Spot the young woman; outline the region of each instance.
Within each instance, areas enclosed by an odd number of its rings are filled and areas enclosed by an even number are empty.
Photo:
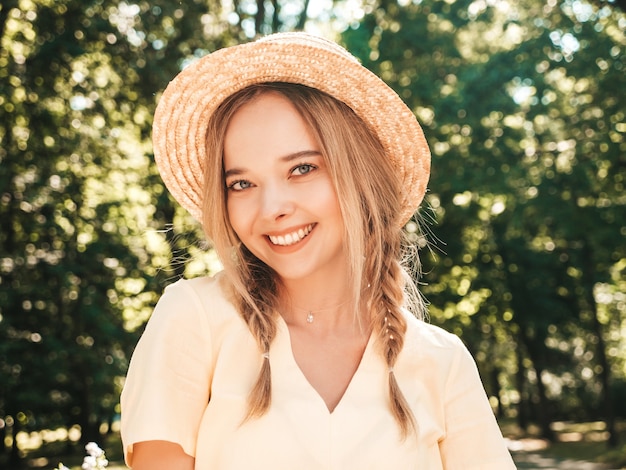
[[[515,469],[501,436],[471,356],[458,338],[422,321],[424,306],[401,262],[404,253],[402,228],[424,198],[431,157],[418,122],[396,94],[338,45],[303,33],[273,35],[255,42],[218,51],[189,66],[167,87],[156,111],[154,126],[155,156],[165,183],[173,196],[199,220],[225,266],[222,274],[180,281],[166,288],[134,353],[122,397],[122,434],[127,462],[133,469],[464,469]]]

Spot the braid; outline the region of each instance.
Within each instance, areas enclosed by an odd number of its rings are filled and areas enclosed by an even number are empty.
[[[404,302],[404,282],[403,269],[396,258],[384,253],[379,263],[383,265],[377,280],[378,285],[370,291],[377,297],[371,303],[371,316],[374,331],[377,336],[381,351],[388,368],[388,386],[391,411],[400,428],[401,434],[405,439],[411,432],[416,430],[415,418],[396,380],[394,369],[397,359],[403,347],[407,324],[401,307]],[[392,248],[387,245],[387,249]]]
[[[276,277],[270,268],[255,257],[245,246],[241,245],[240,255],[244,260],[237,265],[238,276],[234,280],[240,314],[244,320],[263,354],[263,362],[256,382],[248,397],[248,409],[244,422],[250,419],[262,416],[269,408],[271,403],[271,367],[269,357],[270,346],[276,334],[277,329],[274,315],[276,300]],[[245,280],[245,288],[241,290],[244,285],[242,280]]]
[[[257,380],[248,398],[248,410],[244,421],[262,416],[269,408],[271,403],[271,369],[268,352],[264,353],[263,363]],[[269,351],[269,345],[268,344],[266,350]]]
[[[402,308],[411,297],[413,284],[400,262],[402,251],[402,233],[396,228],[398,223],[393,212],[370,206],[367,221],[370,237],[365,240],[366,252],[372,254],[364,259],[363,271],[370,284],[364,292],[370,312],[370,319],[373,331],[377,338],[381,353],[385,360],[388,370],[388,384],[390,408],[404,438],[417,430],[415,418],[397,382],[394,369],[398,357],[403,348],[407,324]]]

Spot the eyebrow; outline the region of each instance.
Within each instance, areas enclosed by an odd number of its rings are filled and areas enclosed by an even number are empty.
[[[280,161],[287,163],[298,159],[303,157],[314,156],[320,156],[322,152],[315,150],[304,150],[288,154],[282,157],[280,157]],[[245,169],[236,167],[225,171],[224,176],[225,179],[229,177],[245,174],[246,170]]]

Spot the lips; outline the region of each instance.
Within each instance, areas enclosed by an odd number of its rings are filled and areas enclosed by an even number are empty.
[[[280,235],[276,236],[272,235],[267,235],[272,244],[280,246],[288,246],[296,244],[309,235],[315,224],[309,224],[309,225],[284,235]]]

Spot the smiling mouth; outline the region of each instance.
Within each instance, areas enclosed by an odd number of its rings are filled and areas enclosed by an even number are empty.
[[[299,242],[307,236],[312,230],[315,224],[310,224],[305,227],[291,233],[284,235],[277,236],[267,235],[272,244],[282,246],[288,246],[293,245]]]

